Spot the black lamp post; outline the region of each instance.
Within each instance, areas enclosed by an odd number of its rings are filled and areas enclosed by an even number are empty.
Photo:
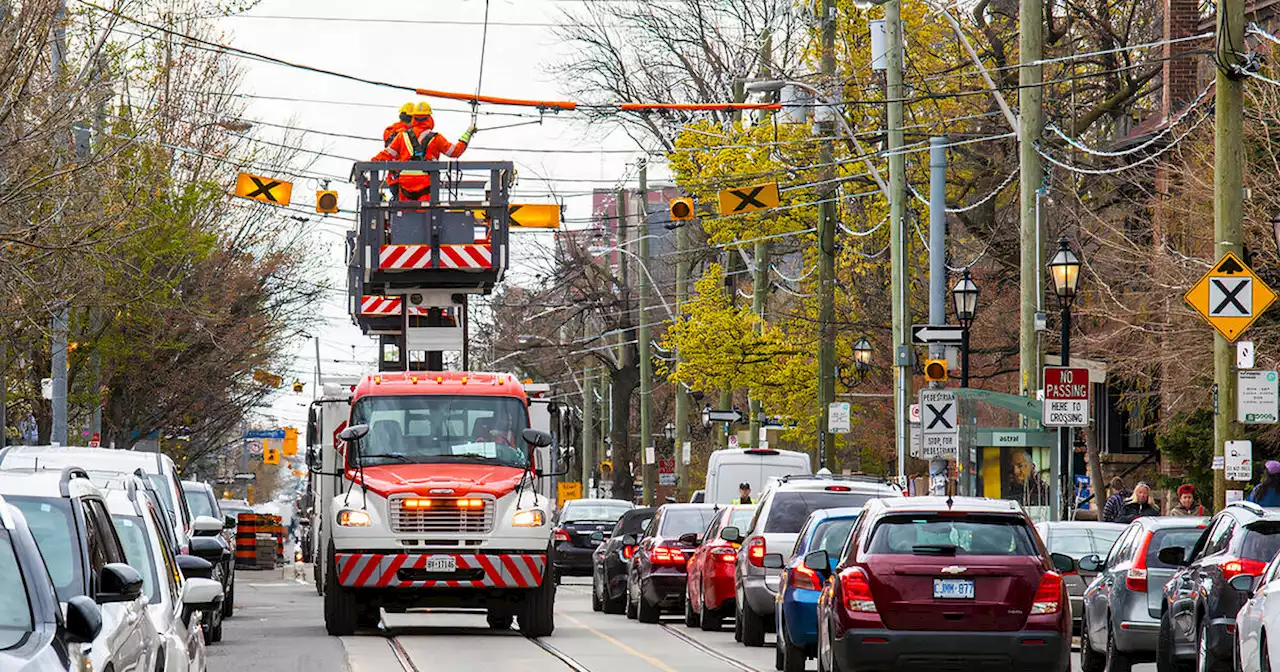
[[[1071,308],[1077,293],[1081,263],[1079,258],[1070,247],[1065,237],[1058,239],[1058,249],[1048,265],[1054,291],[1058,299],[1061,312],[1061,334],[1060,365],[1066,367],[1070,362],[1070,342]],[[1059,492],[1065,496],[1053,504],[1065,514],[1066,500],[1065,493],[1072,492],[1071,486],[1073,482],[1074,462],[1070,442],[1071,434],[1067,427],[1059,428],[1059,463],[1060,467]],[[1102,485],[1096,483],[1093,487],[1097,488]],[[1065,519],[1064,515],[1054,519]]]
[[[972,279],[968,267],[963,270],[961,278],[953,288],[952,292],[955,312],[957,321],[962,328],[961,339],[961,388],[969,388],[969,331],[976,315],[980,288]]]
[[[853,350],[855,368],[860,378],[864,377],[871,367],[872,346],[866,337],[862,336],[855,344]]]

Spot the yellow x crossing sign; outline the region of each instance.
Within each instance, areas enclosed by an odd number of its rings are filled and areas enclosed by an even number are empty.
[[[1276,293],[1232,252],[1227,252],[1218,261],[1184,296],[1184,300],[1229,342],[1233,342],[1276,300]]]
[[[725,216],[763,210],[778,207],[780,200],[777,182],[745,187],[727,189],[720,192],[719,197],[720,215]]]
[[[238,173],[234,196],[276,205],[289,205],[291,201],[292,182],[246,173]]]

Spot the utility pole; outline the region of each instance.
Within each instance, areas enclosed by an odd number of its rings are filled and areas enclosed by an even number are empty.
[[[649,206],[647,176],[647,160],[640,158],[639,170],[640,213],[638,235],[638,253],[640,266],[639,281],[637,344],[639,356],[640,380],[640,434],[645,464],[643,472],[643,502],[653,506],[657,476],[657,450],[653,449],[653,460],[648,459],[653,442],[651,413],[653,378],[648,312],[650,287],[649,276]]]
[[[688,467],[683,458],[683,446],[688,439],[689,395],[683,383],[676,382],[674,386],[675,408],[673,422],[675,426],[675,453],[678,490],[677,500],[681,502],[688,501],[690,490],[688,479]],[[676,235],[676,310],[679,315],[688,297],[688,279],[690,268],[688,252],[691,221],[677,222]],[[678,347],[675,353],[677,365],[683,360]]]
[[[766,307],[769,290],[770,247],[768,240],[756,240],[754,247],[753,290],[752,310],[759,318],[757,333],[762,334],[764,329]],[[763,411],[762,402],[753,393],[749,403],[749,435],[748,446],[753,449],[759,447],[762,422],[761,418]],[[771,33],[766,29],[763,34],[760,54],[761,60],[760,79],[767,80],[771,78],[771,56],[772,46]]]
[[[1023,396],[1033,396],[1040,387],[1041,361],[1038,336],[1035,325],[1040,299],[1039,290],[1043,269],[1043,251],[1040,232],[1041,225],[1036,204],[1037,192],[1043,186],[1043,170],[1040,157],[1034,145],[1043,131],[1043,65],[1037,65],[1043,56],[1044,21],[1042,0],[1020,0],[1019,43],[1021,65],[1019,69],[1019,108],[1020,218],[1020,383]]]
[[[1242,230],[1243,170],[1245,162],[1242,137],[1243,115],[1243,97],[1241,67],[1244,61],[1244,0],[1221,0],[1217,5],[1217,25],[1224,29],[1218,31],[1215,100],[1215,129],[1214,212],[1215,255],[1218,259],[1229,251],[1243,257]],[[1241,439],[1242,430],[1235,420],[1237,397],[1237,380],[1233,369],[1233,348],[1220,334],[1214,333],[1214,366],[1217,403],[1214,409],[1214,449],[1215,461],[1224,455],[1224,441]],[[1214,510],[1224,508],[1227,485],[1224,470],[1214,469]]]
[[[819,306],[818,393],[818,468],[827,467],[827,449],[832,440],[828,425],[829,405],[834,402],[835,388],[834,374],[835,364],[835,331],[833,327],[835,291],[835,254],[834,233],[836,225],[834,202],[829,202],[833,191],[830,180],[833,174],[834,150],[832,138],[834,134],[834,115],[842,113],[834,108],[826,108],[817,125],[817,132],[821,138],[819,162],[823,166],[819,196],[818,228],[819,260]],[[835,0],[823,0],[821,7],[821,70],[825,96],[829,99],[839,99],[835,92],[835,64],[836,12]]]
[[[581,463],[581,480],[583,497],[592,497],[590,490],[591,479],[594,471],[594,461],[596,444],[594,423],[596,414],[595,403],[596,388],[593,369],[587,366],[583,372],[582,394],[583,398],[581,445],[580,459]]]
[[[67,405],[69,307],[65,300],[55,302],[51,328],[51,368],[52,390],[51,413],[52,417],[51,444],[67,446]],[[65,31],[66,9],[65,0],[60,3],[55,18],[54,33],[51,45],[51,67],[54,78],[58,81],[62,79],[66,50],[66,38]],[[61,164],[61,148],[55,146],[56,163]],[[59,225],[61,221],[61,207],[56,216]]]
[[[313,397],[318,398],[322,396],[321,381],[322,372],[321,367],[320,342],[318,336],[314,337],[316,362],[315,371],[315,379],[313,391]]]
[[[946,238],[946,172],[947,162],[946,149],[947,137],[930,137],[929,240],[929,323],[937,325],[946,324],[946,267],[945,260]],[[930,359],[941,359],[945,357],[945,345],[931,343],[928,347]]]
[[[904,44],[901,16],[901,0],[890,0],[885,4],[887,109],[887,132],[889,159],[891,284],[892,302],[892,336],[895,361],[894,410],[897,474],[900,484],[905,485],[909,435],[908,407],[912,400],[911,384],[913,369],[914,351],[908,341],[909,309],[907,298],[910,284],[908,280],[906,222],[904,132],[904,101],[903,70]]]

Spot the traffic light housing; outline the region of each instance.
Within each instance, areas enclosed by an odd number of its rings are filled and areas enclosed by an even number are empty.
[[[946,382],[948,378],[947,362],[944,360],[930,359],[925,361],[924,370],[924,377],[927,382]]]
[[[320,213],[338,213],[338,195],[336,191],[330,190],[318,190],[316,193],[316,211]]]
[[[694,204],[692,199],[688,198],[674,198],[669,203],[669,210],[670,218],[674,221],[689,221],[694,219]]]
[[[613,466],[611,461],[605,460],[600,463],[600,477],[602,482],[611,482],[613,475]]]
[[[300,394],[304,391],[305,384],[301,381],[295,380],[292,385],[293,392]]]
[[[280,450],[274,447],[268,447],[264,449],[263,458],[263,463],[269,465],[280,465]]]

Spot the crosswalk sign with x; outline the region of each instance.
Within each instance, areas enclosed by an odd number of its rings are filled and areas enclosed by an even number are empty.
[[[291,199],[292,183],[284,180],[246,173],[238,173],[235,189],[235,196],[276,205],[290,205]]]
[[[1234,342],[1276,299],[1276,293],[1232,252],[1227,252],[1218,261],[1184,296],[1185,301],[1229,342]]]

